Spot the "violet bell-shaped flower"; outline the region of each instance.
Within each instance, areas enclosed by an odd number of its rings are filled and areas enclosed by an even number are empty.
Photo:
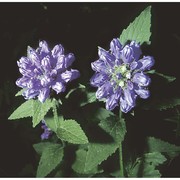
[[[44,131],[41,135],[41,139],[44,140],[50,139],[49,138],[52,134],[52,132],[47,126],[44,120],[40,121],[42,122],[42,126],[41,127]]]
[[[23,76],[16,81],[16,85],[26,90],[21,94],[27,99],[31,99],[37,97],[43,103],[50,95],[51,90],[54,90],[57,94],[65,91],[67,83],[79,77],[80,75],[79,70],[69,69],[75,59],[73,52],[65,55],[63,46],[60,44],[56,45],[51,51],[46,41],[40,41],[39,46],[36,50],[28,46],[27,53],[27,57],[22,57],[17,63],[19,70],[22,75]]]
[[[137,97],[145,99],[149,97],[150,93],[148,87],[151,81],[150,77],[144,72],[148,70],[154,65],[154,58],[151,56],[143,56],[141,59],[142,52],[139,44],[134,41],[130,42],[130,44],[126,44],[125,46],[121,45],[119,39],[113,39],[110,43],[110,51],[103,50],[105,49],[99,47],[98,51],[99,59],[91,63],[91,66],[95,73],[90,80],[91,85],[98,88],[96,95],[96,99],[104,99],[106,103],[106,110],[113,110],[115,107],[120,106],[121,111],[126,113],[130,111],[136,105],[136,101]]]

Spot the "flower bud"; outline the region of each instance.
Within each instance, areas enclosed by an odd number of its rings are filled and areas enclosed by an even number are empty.
[[[136,73],[133,77],[133,82],[139,85],[140,86],[148,86],[149,85],[151,81],[149,77],[150,76],[148,76],[141,72],[142,73]]]

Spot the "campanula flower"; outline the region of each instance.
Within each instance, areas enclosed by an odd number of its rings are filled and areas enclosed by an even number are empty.
[[[142,52],[139,44],[134,41],[130,42],[130,44],[126,44],[125,46],[121,45],[119,39],[113,39],[110,44],[110,50],[108,51],[104,50],[103,48],[99,47],[98,51],[99,59],[91,63],[91,67],[96,72],[90,80],[91,85],[98,88],[96,92],[96,98],[105,100],[106,104],[106,110],[113,110],[116,106],[120,106],[122,112],[128,113],[136,104],[136,100],[138,96],[144,99],[149,98],[150,94],[148,87],[151,81],[150,77],[147,75],[146,71],[150,69],[154,64],[154,58],[151,56],[142,56]]]
[[[40,121],[42,122],[42,126],[40,127],[45,131],[41,134],[41,138],[42,140],[49,139],[50,135],[51,137],[52,132],[47,126],[44,120]]]
[[[50,95],[50,93],[53,89],[57,94],[65,91],[67,83],[79,77],[79,71],[74,69],[70,69],[70,67],[74,61],[75,57],[73,53],[65,54],[63,46],[61,44],[57,45],[51,50],[48,46],[47,41],[40,41],[39,46],[36,50],[30,47],[27,48],[27,57],[21,57],[17,63],[19,70],[22,75],[23,76],[16,81],[16,85],[26,90],[21,94],[27,99],[38,97],[39,101],[44,102]]]

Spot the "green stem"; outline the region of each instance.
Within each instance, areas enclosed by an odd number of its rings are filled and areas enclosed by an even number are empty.
[[[56,130],[59,126],[59,122],[57,110],[56,101],[54,98],[53,103],[53,109],[54,119],[56,126]]]
[[[120,177],[124,177],[124,171],[123,160],[122,147],[122,142],[120,142],[119,145],[119,154],[120,168]],[[119,118],[121,122],[122,114],[121,110],[120,109],[119,112]]]
[[[124,177],[124,170],[123,163],[122,150],[122,143],[120,143],[119,146],[119,151],[120,165],[120,177]]]

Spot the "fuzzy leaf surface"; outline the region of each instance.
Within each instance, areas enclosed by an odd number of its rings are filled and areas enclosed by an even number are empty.
[[[52,100],[48,99],[43,103],[42,103],[38,100],[34,100],[33,107],[33,127],[34,127],[39,124],[41,120],[43,120],[45,116],[50,109],[51,107],[52,109],[53,105]]]
[[[50,146],[52,146],[53,143],[49,142],[39,142],[41,143],[33,144],[33,147],[37,153],[41,155],[44,149]]]
[[[62,140],[66,141],[70,143],[77,144],[84,144],[88,143],[88,139],[78,123],[74,120],[70,119],[71,120],[66,120],[61,122],[60,125],[57,130],[57,134],[58,138],[60,138]]]
[[[43,150],[42,155],[40,159],[39,165],[37,170],[37,174],[36,177],[46,177],[51,171],[55,169],[58,164],[62,161],[64,153],[63,150],[64,149],[60,146],[62,145],[56,144],[51,144],[51,145],[47,147]]]
[[[98,166],[93,167],[92,169],[87,171],[87,153],[89,152],[83,149],[80,149],[76,151],[76,160],[72,166],[73,170],[78,173],[81,174],[96,174],[102,172],[98,170]]]
[[[26,101],[22,104],[12,113],[8,119],[12,120],[17,119],[28,117],[32,117],[33,115],[33,104],[34,100],[31,99],[31,100]]]
[[[161,175],[158,169],[156,168],[161,164],[163,164],[166,160],[165,156],[158,152],[154,152],[152,153],[148,153],[144,154],[141,158],[137,158],[135,162],[128,171],[128,177],[156,177],[161,177]]]
[[[171,159],[179,155],[180,153],[180,146],[177,146],[173,144],[171,144],[167,142],[163,141],[159,139],[157,139],[153,137],[148,137],[147,141],[148,147],[148,151],[151,152],[157,152],[166,153]]]
[[[17,96],[21,96],[22,94],[25,90],[26,89],[22,89],[15,94],[16,98]]]
[[[99,124],[99,126],[112,136],[116,142],[117,141],[119,143],[123,141],[126,133],[126,125],[124,119],[118,120],[119,119],[115,116],[110,116],[107,118],[102,120]]]
[[[96,102],[97,101],[96,97],[95,92],[86,92],[86,99],[87,97],[86,101],[85,101],[81,103],[80,104],[81,107],[86,105],[90,103]]]
[[[62,120],[63,122],[63,116],[59,116],[57,117],[45,117],[45,121],[48,128],[49,128],[54,132],[56,133],[57,132],[57,128],[58,128],[56,123],[57,121],[59,125]],[[58,119],[55,119],[56,118]]]
[[[150,30],[151,26],[151,6],[150,6],[145,9],[145,10],[141,12],[141,13],[137,18],[136,16],[135,20],[127,27],[128,28],[123,30],[121,35],[120,36],[120,41],[122,45],[125,45],[128,40],[132,41],[133,40],[137,42],[138,43],[143,44],[145,42],[149,44],[150,44],[150,40],[151,32]]]
[[[105,121],[107,118],[114,117],[114,114],[110,111],[109,111],[104,108],[100,108],[96,110],[98,111],[94,114],[95,118],[99,120],[100,121]]]
[[[87,172],[88,172],[95,168],[104,161],[110,156],[117,150],[118,146],[116,143],[105,144],[95,143],[91,143],[88,145],[88,149],[86,155],[86,159],[84,163],[83,161],[84,165],[84,171]]]

